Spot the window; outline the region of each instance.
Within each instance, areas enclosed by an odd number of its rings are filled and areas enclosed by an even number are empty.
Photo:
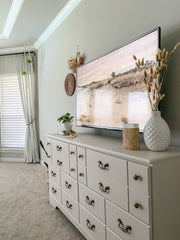
[[[0,130],[1,135],[0,142],[1,148],[23,148],[25,143],[25,137],[26,127],[22,106],[20,94],[18,83],[18,79],[17,75],[0,75],[0,118],[1,132]]]

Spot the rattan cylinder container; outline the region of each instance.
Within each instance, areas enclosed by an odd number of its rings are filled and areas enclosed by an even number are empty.
[[[139,130],[139,124],[134,124],[127,123],[123,124],[123,147],[124,149],[133,150],[139,150],[140,148]]]

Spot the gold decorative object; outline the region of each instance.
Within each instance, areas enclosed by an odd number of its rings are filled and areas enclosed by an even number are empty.
[[[76,73],[76,69],[80,66],[84,64],[86,56],[84,53],[82,55],[79,50],[79,45],[78,45],[77,49],[78,47],[76,58],[72,58],[68,61],[69,69],[74,73]]]
[[[70,131],[63,131],[63,135],[66,136],[73,138],[77,136],[76,132],[72,130],[68,130]]]
[[[162,50],[159,49],[157,54],[156,55],[156,66],[151,68],[149,73],[145,69],[144,72],[144,82],[146,85],[148,92],[148,96],[150,103],[152,111],[157,111],[159,106],[160,101],[164,99],[165,95],[165,94],[160,93],[162,92],[162,88],[164,84],[165,80],[165,73],[166,73],[169,62],[169,61],[173,55],[178,46],[180,46],[180,42],[178,42],[174,47],[172,51],[169,53],[165,48]],[[140,60],[134,55],[133,55],[137,68],[140,69],[144,66],[144,58]]]

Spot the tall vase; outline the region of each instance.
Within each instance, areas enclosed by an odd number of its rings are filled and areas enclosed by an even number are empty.
[[[159,111],[152,111],[151,113],[151,117],[147,122],[144,128],[144,140],[146,145],[149,150],[154,151],[164,151],[167,149],[170,142],[170,130],[167,124],[163,118],[161,116],[161,112]]]

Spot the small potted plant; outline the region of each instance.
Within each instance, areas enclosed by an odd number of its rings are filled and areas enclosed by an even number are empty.
[[[74,116],[71,116],[70,113],[66,113],[66,114],[58,118],[57,120],[60,124],[62,122],[63,131],[67,132],[65,131],[71,131],[72,129],[73,124],[72,124]]]

